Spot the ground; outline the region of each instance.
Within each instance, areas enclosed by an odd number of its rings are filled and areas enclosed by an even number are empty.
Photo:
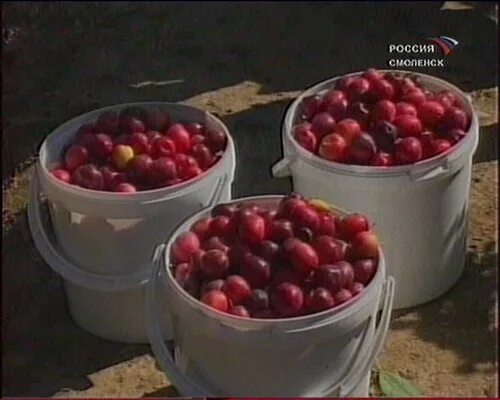
[[[72,321],[67,311],[61,281],[43,262],[32,244],[25,216],[27,186],[36,149],[43,137],[59,124],[76,115],[105,105],[144,100],[186,101],[220,115],[235,138],[239,160],[234,189],[234,196],[288,192],[292,187],[287,179],[273,179],[268,169],[253,166],[269,166],[280,158],[280,124],[287,105],[303,88],[328,77],[373,66],[386,66],[389,44],[424,42],[427,37],[448,35],[461,43],[447,59],[445,68],[424,70],[450,81],[475,96],[482,122],[479,147],[474,160],[471,200],[468,267],[458,284],[441,298],[414,309],[395,312],[385,350],[379,360],[380,367],[408,378],[428,396],[493,396],[497,393],[496,334],[497,229],[497,145],[496,90],[486,90],[496,86],[496,24],[480,10],[440,11],[441,2],[376,4],[368,3],[335,4],[328,2],[289,3],[285,6],[277,3],[169,3],[91,2],[74,4],[3,2],[3,27],[20,27],[20,34],[5,45],[3,55],[3,130],[2,145],[3,201],[3,267],[2,272],[3,396],[133,396],[176,395],[165,376],[156,367],[148,347],[107,342],[82,331]],[[135,85],[147,81],[162,81],[162,85]]]

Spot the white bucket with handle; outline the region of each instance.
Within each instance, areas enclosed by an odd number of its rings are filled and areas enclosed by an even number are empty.
[[[221,121],[206,112],[186,105],[166,103],[133,103],[108,107],[82,115],[60,126],[46,138],[41,147],[35,173],[32,178],[30,200],[28,207],[29,224],[35,244],[47,264],[63,278],[70,311],[75,322],[84,329],[98,336],[114,341],[134,343],[148,343],[145,316],[145,284],[151,276],[151,256],[157,243],[165,240],[180,221],[200,209],[231,199],[231,187],[235,170],[235,153],[234,144],[227,129]],[[199,122],[211,127],[223,130],[228,138],[226,151],[217,163],[198,177],[175,186],[129,194],[93,191],[62,183],[49,174],[49,166],[61,159],[64,149],[72,140],[79,126],[95,120],[103,111],[117,111],[130,106],[146,107],[165,106],[174,121]],[[41,194],[47,199],[50,218],[45,218],[46,210],[42,208]],[[169,323],[167,319],[162,323],[164,335],[170,336]]]
[[[272,167],[274,177],[292,177],[294,190],[308,197],[319,197],[339,206],[356,210],[369,216],[374,223],[381,240],[385,243],[384,248],[389,273],[397,282],[394,301],[395,310],[425,303],[436,298],[451,288],[461,276],[466,262],[466,248],[467,218],[473,154],[477,148],[479,132],[478,120],[469,96],[449,83],[434,77],[417,73],[411,73],[418,77],[423,86],[431,90],[449,90],[457,94],[463,108],[472,116],[470,129],[465,137],[448,151],[415,164],[382,168],[337,163],[325,160],[303,149],[293,138],[292,129],[298,121],[298,107],[304,99],[312,95],[324,93],[333,87],[339,78],[330,79],[308,89],[293,102],[287,111],[282,128],[284,158]],[[355,76],[361,73],[354,73],[346,76]]]
[[[390,321],[394,283],[393,279],[386,277],[384,257],[382,251],[376,274],[362,293],[341,306],[315,314],[295,318],[270,320],[240,318],[211,309],[185,292],[174,279],[169,266],[171,244],[180,233],[188,230],[192,223],[210,213],[211,208],[207,208],[182,223],[170,238],[168,244],[158,246],[155,256],[153,274],[148,286],[148,326],[151,345],[157,361],[171,382],[183,396],[228,397],[288,397],[368,397],[370,370],[383,345]],[[162,337],[161,324],[165,309],[160,307],[164,302],[167,295],[168,311],[172,321],[173,341],[166,343]],[[251,202],[263,207],[276,207],[283,196],[259,196],[234,200],[233,203]],[[380,309],[381,315],[378,321],[377,316]]]

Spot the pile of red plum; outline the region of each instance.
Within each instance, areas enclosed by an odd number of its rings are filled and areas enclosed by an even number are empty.
[[[92,190],[131,193],[138,191],[156,189],[174,185],[194,178],[215,164],[220,158],[226,147],[227,138],[224,132],[216,129],[210,129],[196,122],[172,122],[169,113],[163,107],[154,107],[147,109],[139,107],[127,107],[120,112],[108,111],[101,113],[95,122],[83,124],[76,133],[75,140],[65,151],[62,162],[50,170],[51,174],[60,181]]]
[[[255,203],[219,204],[211,211],[211,215],[199,219],[186,231],[176,237],[170,250],[172,274],[179,285],[192,296],[213,309],[240,317],[269,319],[297,317],[319,312],[336,307],[359,295],[371,281],[377,269],[379,257],[379,244],[367,218],[361,214],[336,215],[322,202],[308,200],[297,194],[291,194],[281,200],[278,206],[273,209],[261,207]]]
[[[293,136],[300,146],[326,160],[347,164],[364,165],[384,167],[414,163],[448,151],[465,136],[469,128],[471,118],[462,107],[456,94],[450,91],[433,92],[422,86],[416,76],[367,69],[362,75],[341,77],[336,83],[335,87],[323,94],[306,98],[299,106],[299,123],[293,127]]]

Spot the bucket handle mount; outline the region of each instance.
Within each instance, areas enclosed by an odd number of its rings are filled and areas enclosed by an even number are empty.
[[[292,157],[291,159],[286,157],[285,157],[273,165],[271,169],[272,175],[276,178],[283,178],[287,177],[291,175],[291,167],[296,161],[296,157]]]
[[[445,158],[442,163],[437,166],[433,166],[429,168],[422,171],[420,168],[414,168],[410,169],[408,173],[409,177],[412,182],[421,182],[436,178],[437,177],[444,174],[447,174],[450,168],[450,164],[447,158]]]

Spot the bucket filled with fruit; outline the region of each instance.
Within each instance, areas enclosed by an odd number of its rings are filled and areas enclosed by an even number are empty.
[[[151,256],[157,243],[163,241],[184,218],[205,207],[230,199],[235,166],[235,151],[232,139],[223,123],[208,113],[187,105],[166,103],[136,103],[108,107],[82,115],[60,126],[45,139],[39,151],[39,160],[32,180],[28,215],[33,238],[38,249],[45,260],[64,280],[70,311],[76,323],[92,333],[110,340],[144,343],[148,341],[145,325],[144,286],[151,274]],[[45,208],[41,198],[41,194],[48,200]],[[168,334],[168,320],[164,330]]]
[[[287,111],[282,129],[284,158],[272,167],[275,177],[292,176],[294,189],[310,197],[321,197],[341,207],[349,207],[370,216],[377,227],[377,231],[386,244],[384,248],[389,272],[398,283],[395,295],[395,308],[404,308],[428,302],[448,290],[461,276],[466,258],[466,229],[472,158],[478,142],[478,121],[469,97],[450,83],[428,75],[398,71],[369,70],[327,80],[308,89],[292,103]]]
[[[261,196],[240,199],[203,210],[182,223],[166,244],[158,247],[155,257],[153,276],[148,285],[148,323],[151,346],[158,362],[170,380],[183,395],[194,396],[367,396],[370,369],[384,342],[392,309],[393,279],[386,277],[384,257],[370,223],[363,215],[345,214],[320,201],[307,199],[295,194],[288,196]],[[172,323],[174,345],[171,350],[161,337],[161,304],[165,294]],[[382,317],[376,321],[379,309]]]

